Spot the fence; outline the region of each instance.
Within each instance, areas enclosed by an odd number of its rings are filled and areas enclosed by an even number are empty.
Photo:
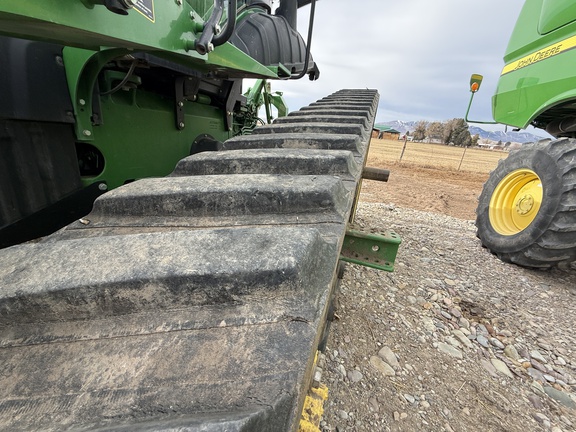
[[[405,163],[428,167],[445,168],[453,170],[487,173],[495,168],[499,160],[507,157],[508,153],[503,151],[449,146],[441,144],[433,144],[396,140],[387,140],[371,139],[369,158],[375,161]]]

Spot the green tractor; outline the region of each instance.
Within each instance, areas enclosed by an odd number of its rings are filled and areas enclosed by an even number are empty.
[[[521,129],[531,126],[543,129],[556,138],[523,145],[521,149],[513,152],[492,172],[481,193],[477,210],[477,233],[484,246],[504,261],[532,268],[549,268],[557,265],[565,266],[576,260],[576,77],[572,69],[576,58],[576,4],[570,0],[526,0],[511,37],[504,57],[505,63],[492,104],[494,121]],[[482,77],[474,74],[471,80],[472,97],[479,88]]]
[[[320,402],[325,396],[317,354],[325,345],[345,260],[391,270],[400,239],[393,232],[378,237],[350,229],[378,104],[377,90],[341,90],[289,115],[280,95],[269,92],[268,79],[319,78],[309,49],[316,0],[282,0],[275,9],[270,0],[1,0],[0,9],[0,311],[0,431],[112,430],[117,431],[279,431],[318,430]],[[306,43],[296,30],[297,11],[310,5],[310,31]],[[255,127],[270,120],[273,105],[281,116],[271,124]],[[257,80],[247,91],[241,83],[246,77]],[[266,121],[258,119],[261,106],[266,107]]]
[[[0,7],[0,135],[2,141],[0,167],[0,248],[47,234],[88,213],[95,198],[104,192],[144,177],[164,176],[171,172],[177,161],[188,155],[217,148],[226,139],[249,132],[257,124],[259,107],[277,97],[265,91],[243,93],[242,78],[271,79],[318,78],[318,70],[303,39],[296,30],[296,10],[312,0],[285,0],[272,15],[270,0],[222,1],[172,1],[168,6],[153,0],[80,0],[67,3],[65,9],[58,0],[37,2],[4,1]],[[261,81],[255,88],[266,90]]]

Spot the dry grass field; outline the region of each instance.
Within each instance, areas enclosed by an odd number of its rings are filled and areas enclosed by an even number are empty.
[[[497,164],[498,160],[507,158],[508,152],[449,146],[441,144],[431,144],[411,142],[407,142],[403,155],[404,142],[400,140],[384,140],[372,139],[369,156],[369,160],[384,162],[399,162],[402,154],[401,163],[412,164],[422,167],[439,168],[446,168],[459,171],[465,171],[483,173],[489,173]]]
[[[476,149],[466,149],[442,145],[408,142],[401,161],[400,160],[404,141],[380,140],[372,139],[367,165],[391,170],[390,180],[386,183],[364,180],[360,199],[366,202],[382,202],[415,209],[450,215],[458,218],[471,220],[475,219],[475,212],[478,197],[489,174],[496,166],[499,160],[507,157],[507,152]]]

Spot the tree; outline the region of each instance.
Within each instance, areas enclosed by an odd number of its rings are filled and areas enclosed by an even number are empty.
[[[454,145],[459,146],[468,147],[472,145],[472,138],[468,129],[468,125],[464,119],[460,118],[452,120],[453,129],[451,137],[451,141]]]
[[[478,146],[478,143],[480,138],[479,134],[476,134],[472,136],[471,141],[471,146]]]
[[[429,124],[427,129],[426,130],[426,135],[429,139],[434,140],[442,140],[444,132],[444,127],[443,123],[437,121]]]
[[[454,141],[453,140],[454,131],[456,127],[458,122],[456,121],[459,119],[451,119],[453,120],[448,120],[445,124],[442,138],[442,142],[447,145]]]
[[[416,141],[423,141],[426,136],[426,131],[428,124],[429,123],[423,120],[421,120],[416,123],[414,132],[413,133],[413,140]]]

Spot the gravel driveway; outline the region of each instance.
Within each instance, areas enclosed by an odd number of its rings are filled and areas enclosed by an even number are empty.
[[[529,431],[548,430],[556,432],[576,430],[576,268],[534,271],[503,263],[483,249],[476,238],[474,222],[440,214],[398,207],[392,204],[364,203],[360,206],[357,222],[366,228],[393,229],[403,238],[394,273],[387,273],[349,264],[341,285],[340,304],[326,350],[323,380],[331,390],[322,425],[323,431]]]

